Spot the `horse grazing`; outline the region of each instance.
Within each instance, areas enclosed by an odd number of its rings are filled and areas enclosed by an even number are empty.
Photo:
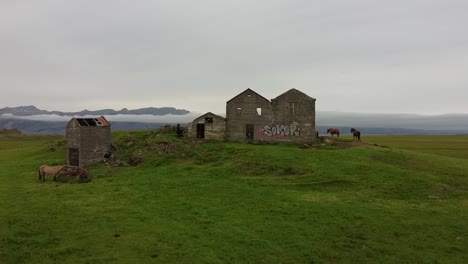
[[[42,165],[39,169],[39,181],[45,181],[45,175],[48,174],[53,175],[53,180],[56,181],[58,175],[76,176],[76,180],[80,180],[85,179],[88,177],[87,171],[85,169],[75,166],[68,165],[52,166]]]
[[[76,176],[76,180],[79,180],[86,179],[88,176],[86,169],[75,166],[67,165],[65,165],[60,173],[62,173],[69,176]]]
[[[39,181],[45,181],[45,176],[46,174],[53,175],[53,179],[55,182],[57,175],[61,173],[64,167],[63,165],[57,166],[53,166],[43,165],[39,167]]]
[[[339,137],[340,133],[339,129],[335,128],[328,128],[327,130],[327,134],[330,133],[332,137],[335,133],[337,135],[337,139]]]
[[[353,128],[350,129],[352,130],[350,130],[353,135],[353,139],[357,141],[360,141],[360,135],[361,135],[360,131],[357,130]]]

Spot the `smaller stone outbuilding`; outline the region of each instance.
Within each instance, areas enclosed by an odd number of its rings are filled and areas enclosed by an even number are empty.
[[[90,163],[102,161],[107,153],[110,153],[112,144],[111,139],[111,130],[109,122],[102,116],[95,118],[72,118],[68,123],[66,129],[67,159],[67,164],[70,165],[82,167]]]
[[[187,133],[189,137],[201,139],[208,139],[225,140],[226,123],[226,119],[223,117],[209,112],[195,119],[190,123],[188,125],[188,129]]]

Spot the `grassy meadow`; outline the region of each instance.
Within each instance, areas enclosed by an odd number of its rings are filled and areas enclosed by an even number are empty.
[[[331,145],[305,149],[294,145],[266,145],[210,141],[199,143],[155,131],[113,132],[113,141],[117,148],[116,156],[123,161],[130,159],[142,161],[137,166],[111,167],[99,164],[88,167],[92,181],[84,183],[53,182],[50,175],[45,183],[38,182],[37,169],[42,164],[57,165],[66,163],[64,137],[5,134],[0,136],[0,263],[466,263],[468,256],[468,136],[386,136],[362,137],[369,146],[342,148]]]
[[[456,158],[468,159],[468,135],[442,135],[438,136],[426,135],[407,135],[385,136],[366,136],[364,138],[366,142],[401,149],[434,154]]]

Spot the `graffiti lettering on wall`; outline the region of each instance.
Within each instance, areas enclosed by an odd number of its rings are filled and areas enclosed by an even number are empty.
[[[283,138],[289,136],[300,136],[300,132],[301,130],[298,123],[294,122],[295,123],[287,124],[265,125],[261,130],[257,132],[257,136],[266,137]]]

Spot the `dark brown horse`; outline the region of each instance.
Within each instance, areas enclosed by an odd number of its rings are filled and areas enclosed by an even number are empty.
[[[328,128],[327,130],[327,134],[330,133],[332,137],[335,133],[337,135],[337,139],[339,137],[340,133],[339,129],[335,128]]]
[[[350,130],[353,135],[354,140],[359,141],[360,141],[360,135],[361,135],[360,131],[357,130],[353,128],[350,129],[352,130]]]

